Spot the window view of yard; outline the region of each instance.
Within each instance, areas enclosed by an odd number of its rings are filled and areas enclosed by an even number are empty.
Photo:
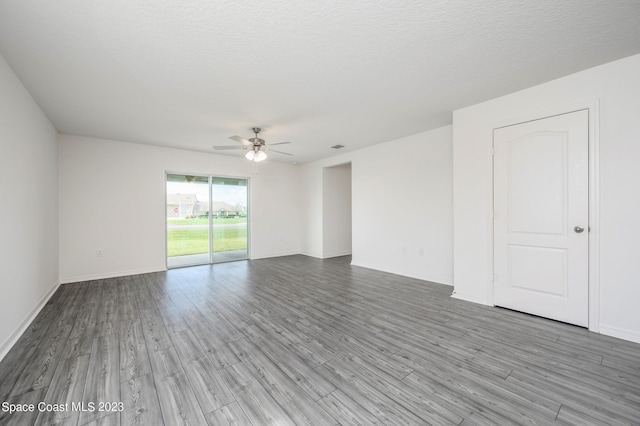
[[[195,176],[167,174],[166,212],[167,224],[167,265],[171,267],[245,259],[248,257],[247,189],[248,185],[247,179],[228,178],[211,176]],[[214,249],[210,254],[210,243]],[[209,218],[212,222],[210,227]]]
[[[197,218],[195,219],[168,219],[167,242],[168,256],[180,256],[207,253],[209,249],[209,231],[207,218]],[[213,252],[221,252],[247,249],[247,218],[242,216],[237,218],[213,218]]]

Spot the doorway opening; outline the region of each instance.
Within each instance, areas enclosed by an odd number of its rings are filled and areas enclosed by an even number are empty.
[[[351,162],[323,168],[323,249],[322,258],[328,258],[348,255],[352,255],[352,171]]]
[[[249,259],[248,210],[248,179],[224,177],[209,175],[191,175],[166,173],[166,250],[168,268]]]

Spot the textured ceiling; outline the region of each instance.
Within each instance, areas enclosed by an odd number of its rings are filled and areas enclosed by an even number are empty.
[[[640,52],[640,1],[538,0],[534,1],[404,0],[303,1],[189,0],[0,0],[0,51],[60,132],[212,152],[212,145],[235,144],[227,137],[237,134],[250,138],[252,126],[263,126],[266,142],[293,141],[286,148],[294,157],[270,156],[272,160],[305,162],[337,154],[330,145],[344,144],[343,152],[413,134],[450,123],[453,110]]]

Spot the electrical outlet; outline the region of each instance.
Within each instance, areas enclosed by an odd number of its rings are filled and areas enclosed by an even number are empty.
[[[406,254],[407,250],[406,246],[403,246],[402,249],[402,253],[405,254]]]
[[[102,249],[97,249],[96,252],[96,256],[99,257],[103,257],[103,253]]]
[[[420,248],[418,252],[419,256],[424,256],[424,249],[422,248]]]

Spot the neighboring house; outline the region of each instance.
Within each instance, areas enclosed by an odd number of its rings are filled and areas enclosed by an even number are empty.
[[[214,201],[212,204],[212,213],[213,217],[231,217],[246,216],[246,206],[234,205],[226,202],[220,201]]]
[[[167,219],[184,218],[189,218],[207,216],[209,212],[209,201],[198,201],[196,194],[167,194],[166,207]],[[212,216],[217,218],[224,217],[231,217],[246,216],[246,206],[235,205],[222,201],[214,201],[212,205]]]
[[[197,217],[199,212],[199,204],[196,194],[167,194],[166,206],[167,218],[188,218]]]

